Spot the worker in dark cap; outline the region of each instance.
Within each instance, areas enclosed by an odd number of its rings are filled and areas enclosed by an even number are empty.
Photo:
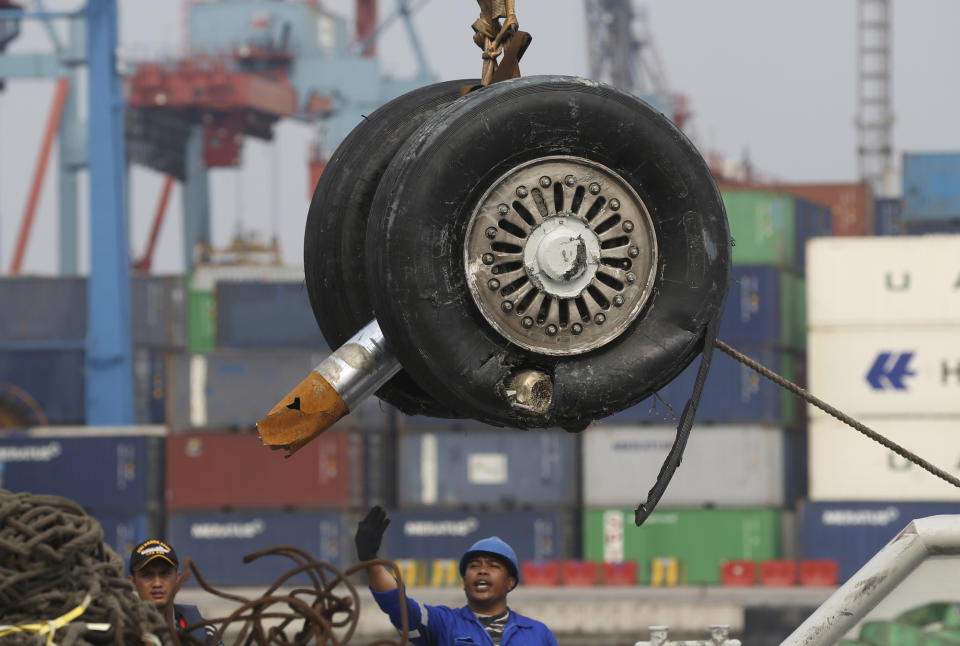
[[[141,599],[153,602],[164,617],[169,620],[171,612],[175,624],[183,636],[188,636],[193,642],[210,646],[223,646],[214,626],[206,623],[196,606],[174,604],[175,590],[182,576],[179,570],[179,560],[175,551],[168,543],[157,539],[149,539],[136,546],[132,551],[130,557],[130,580]]]
[[[510,610],[507,604],[507,594],[517,586],[520,580],[518,562],[515,552],[506,542],[495,536],[477,541],[462,556],[459,566],[467,602],[466,606],[455,609],[444,606],[433,606],[421,604],[407,596],[406,607],[411,642],[419,646],[430,646],[452,644],[487,644],[490,639],[495,646],[556,646],[557,642],[551,631],[542,623]],[[400,629],[402,608],[399,600],[398,583],[390,571],[382,565],[369,565],[366,570],[374,599],[396,627]],[[357,553],[361,561],[376,559],[384,531],[390,522],[384,510],[377,506],[359,523],[355,538]]]

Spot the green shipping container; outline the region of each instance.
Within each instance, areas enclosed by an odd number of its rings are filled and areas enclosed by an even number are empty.
[[[795,215],[795,201],[793,197],[784,194],[768,191],[723,191],[722,196],[728,218],[731,236],[735,242],[732,252],[732,260],[735,265],[763,265],[798,266]]]
[[[187,346],[189,352],[193,353],[213,351],[215,345],[216,319],[215,301],[213,291],[194,290],[192,277],[188,285],[187,313],[188,325]]]
[[[727,560],[763,560],[780,558],[782,553],[782,524],[781,511],[777,509],[705,509],[683,510],[657,509],[641,527],[634,526],[634,509],[585,510],[583,523],[584,559],[599,561],[634,560],[638,563],[638,584],[649,585],[652,560],[667,557],[677,559],[689,585],[720,584],[720,565]]]

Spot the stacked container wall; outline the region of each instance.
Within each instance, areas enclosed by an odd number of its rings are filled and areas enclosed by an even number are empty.
[[[868,183],[794,184],[776,184],[775,188],[807,201],[827,207],[831,215],[831,231],[821,231],[812,235],[825,236],[858,236],[871,235],[874,229],[873,195]]]
[[[469,505],[552,506],[571,507],[576,505],[577,487],[576,483],[578,439],[576,435],[554,431],[496,429],[487,431],[473,430],[466,432],[403,432],[399,438],[399,503],[404,506],[458,506]]]
[[[0,384],[10,384],[24,391],[36,401],[49,424],[60,425],[77,425],[85,423],[85,354],[83,350],[28,349],[22,350],[0,350]]]
[[[177,434],[168,436],[166,444],[166,507],[172,511],[235,509],[263,509],[341,507],[361,506],[363,502],[363,438],[361,434],[347,430],[330,430],[310,442],[286,460],[283,453],[266,449],[255,432],[226,433]]]
[[[215,294],[217,318],[217,345],[224,348],[275,347],[300,347],[326,350],[327,346],[314,317],[304,282],[265,283],[222,282],[217,285]]]
[[[805,348],[806,341],[806,330],[804,316],[804,280],[798,273],[771,266],[736,266],[732,268],[729,289],[718,337],[730,343],[750,343],[797,349]]]
[[[960,219],[960,153],[944,153],[905,154],[903,161],[903,186],[904,202],[903,219],[920,221]]]
[[[902,219],[903,203],[901,199],[897,198],[886,198],[884,199],[877,199],[875,203],[875,231],[876,235],[881,236],[900,235],[905,233],[902,227]]]
[[[124,573],[128,572],[129,562],[129,556],[135,546],[147,539],[159,536],[164,536],[163,515],[157,510],[150,513],[133,513],[97,512],[93,513],[94,518],[100,523],[104,533],[103,541],[121,556],[124,560]]]
[[[794,202],[790,196],[768,191],[738,191],[724,191],[722,195],[729,223],[730,233],[735,242],[732,252],[733,264],[740,265],[800,266],[803,260],[797,257],[797,241]]]
[[[136,423],[150,425],[166,423],[166,394],[167,384],[166,375],[168,355],[161,351],[147,348],[135,348],[133,354],[134,395]]]
[[[638,583],[650,584],[651,561],[657,558],[677,558],[688,585],[719,584],[721,564],[727,560],[763,560],[781,558],[781,538],[783,512],[775,509],[715,509],[687,510],[659,508],[647,519],[640,531],[634,527],[634,509],[593,509],[585,511],[583,525],[585,559],[607,562],[634,560],[638,563]]]
[[[659,504],[668,507],[778,507],[790,504],[804,491],[802,481],[805,476],[805,450],[802,433],[761,426],[714,426],[696,425],[690,437],[681,463]],[[621,507],[636,503],[637,493],[651,488],[676,435],[675,426],[611,427],[597,425],[583,432],[583,499],[586,507]]]
[[[319,561],[344,569],[356,562],[352,537],[357,520],[338,511],[293,511],[270,511],[196,512],[176,513],[169,515],[167,534],[182,560],[188,557],[194,560],[206,580],[215,586],[267,586],[299,564],[288,558],[277,555],[264,556],[249,563],[243,564],[243,556],[266,548],[287,545],[302,549]],[[310,582],[304,574],[290,579],[291,583],[304,584]],[[193,576],[186,585],[198,585]]]
[[[87,308],[86,280],[82,278],[2,278],[0,284],[0,345],[15,349],[71,347],[78,350],[86,338]]]
[[[185,280],[181,277],[138,276],[131,279],[131,333],[134,346],[165,349],[182,349],[186,346],[187,326],[187,293]]]
[[[883,547],[897,536],[913,519],[944,514],[956,514],[957,504],[869,502],[820,502],[804,504],[800,511],[800,539],[801,557],[805,559],[835,559],[838,563],[838,577],[840,584],[850,577]]]

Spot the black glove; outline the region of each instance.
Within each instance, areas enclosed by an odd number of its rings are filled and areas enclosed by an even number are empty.
[[[379,506],[374,506],[363,520],[359,523],[355,537],[355,544],[358,558],[361,562],[377,558],[377,553],[380,547],[383,534],[390,522],[386,515],[386,511]]]

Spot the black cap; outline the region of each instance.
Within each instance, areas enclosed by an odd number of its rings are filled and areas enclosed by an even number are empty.
[[[155,559],[162,559],[177,569],[179,565],[179,560],[173,548],[166,543],[157,539],[149,539],[136,546],[132,551],[130,557],[130,572],[132,573],[139,570]]]

